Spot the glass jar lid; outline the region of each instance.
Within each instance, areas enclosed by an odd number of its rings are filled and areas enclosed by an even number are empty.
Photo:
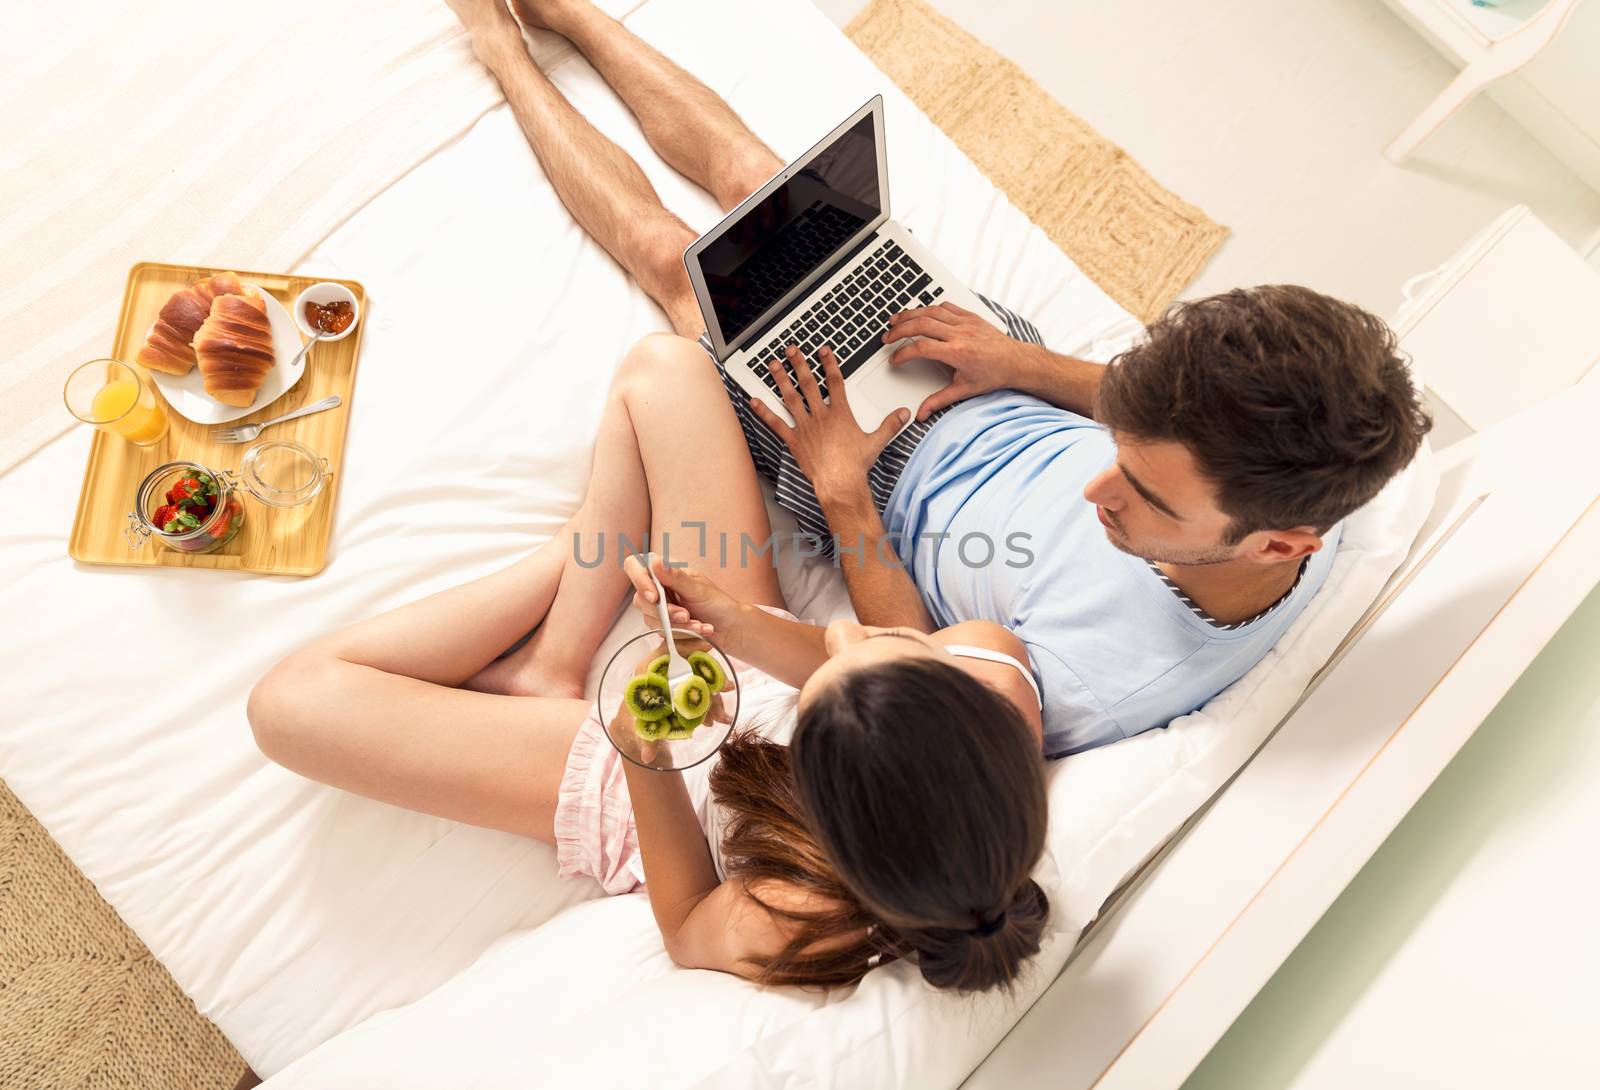
[[[278,507],[292,507],[308,502],[320,493],[331,473],[331,468],[327,460],[299,443],[287,440],[268,440],[256,444],[246,451],[238,472],[241,483],[259,502]]]

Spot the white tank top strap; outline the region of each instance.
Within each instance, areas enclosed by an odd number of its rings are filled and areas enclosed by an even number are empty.
[[[1036,701],[1041,711],[1043,706],[1040,688],[1029,666],[1014,657],[1002,652],[988,648],[969,645],[953,645],[946,645],[945,650],[956,656],[974,658],[1011,666],[1021,674],[1035,694]]]

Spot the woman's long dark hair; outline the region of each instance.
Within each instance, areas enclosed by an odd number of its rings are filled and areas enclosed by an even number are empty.
[[[952,664],[917,658],[854,669],[809,698],[788,748],[740,734],[728,742],[710,781],[717,802],[729,811],[722,847],[727,875],[744,882],[752,897],[791,927],[792,937],[780,954],[759,965],[762,982],[829,986],[854,983],[877,961],[914,955],[923,977],[936,987],[970,992],[1008,986],[1039,947],[1048,912],[1048,899],[1029,875],[1043,851],[1047,816],[1042,764],[1037,738],[1011,702]],[[762,885],[774,881],[799,889],[816,908],[797,912],[762,899]]]

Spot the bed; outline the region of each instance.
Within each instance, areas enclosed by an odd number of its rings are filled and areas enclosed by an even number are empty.
[[[1331,580],[1273,655],[1212,704],[1170,728],[1053,766],[1051,847],[1039,873],[1055,909],[1037,969],[1011,997],[961,1002],[929,992],[906,965],[884,967],[852,991],[758,990],[729,977],[671,967],[641,897],[601,898],[592,883],[556,880],[552,849],[523,839],[413,814],[301,781],[258,755],[243,718],[247,687],[275,660],[306,637],[501,567],[547,538],[578,504],[609,371],[633,341],[665,319],[565,214],[503,108],[381,195],[328,239],[304,270],[363,279],[371,299],[329,567],[312,580],[74,566],[63,544],[89,437],[70,433],[0,479],[0,502],[31,515],[1,529],[7,715],[0,722],[0,774],[271,1087],[867,1085],[1172,1085],[1195,1062],[1436,771],[1594,580],[1596,470],[1575,463],[1525,496],[1488,483],[1546,463],[1596,397],[1579,392],[1556,407],[1568,415],[1422,459],[1352,521]],[[816,11],[801,0],[648,0],[627,22],[725,96],[780,155],[792,155],[873,93],[885,93],[894,213],[972,285],[1034,319],[1053,348],[1104,359],[1138,330]],[[581,110],[639,160],[669,206],[698,228],[717,216],[709,200],[659,163],[622,107],[581,59],[565,59],[551,75]],[[832,569],[790,557],[780,574],[791,605],[820,621],[848,608]],[[1428,713],[1445,721],[1399,785],[1378,783]],[[809,64],[779,78],[741,44],[778,35]],[[1415,705],[1405,736],[1393,735],[1395,710]],[[462,327],[444,320],[468,303],[478,318]]]

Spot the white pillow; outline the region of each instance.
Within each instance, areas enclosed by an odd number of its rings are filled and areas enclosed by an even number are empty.
[[[1349,519],[1328,581],[1269,656],[1206,706],[1163,729],[1054,763],[1050,775],[1051,824],[1047,853],[1036,874],[1052,901],[1052,923],[1034,969],[1010,997],[961,998],[928,988],[910,963],[876,969],[858,987],[825,993],[791,988],[761,989],[725,974],[675,969],[666,957],[643,894],[579,904],[537,929],[508,936],[465,972],[414,1004],[378,1015],[309,1053],[268,1082],[274,1090],[380,1085],[395,1088],[537,1085],[628,1086],[954,1086],[970,1072],[1058,972],[1081,932],[1109,895],[1239,768],[1288,709],[1401,563],[1428,513],[1437,481],[1426,447],[1416,462],[1369,505]]]

